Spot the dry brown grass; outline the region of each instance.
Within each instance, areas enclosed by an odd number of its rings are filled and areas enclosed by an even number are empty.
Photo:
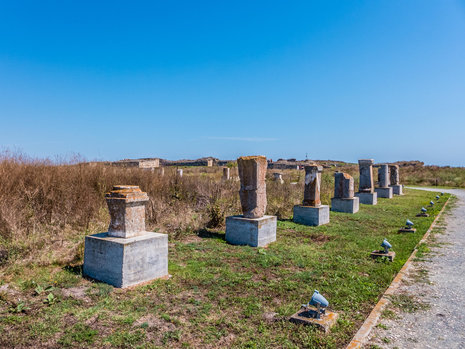
[[[222,229],[226,216],[240,213],[239,184],[236,167],[231,170],[232,180],[222,181],[222,168],[193,167],[185,168],[183,178],[176,177],[174,167],[165,168],[165,176],[159,176],[157,172],[140,169],[128,169],[98,165],[65,163],[55,164],[48,160],[35,160],[19,156],[3,155],[0,161],[0,250],[3,263],[14,260],[31,261],[44,265],[72,263],[82,260],[83,238],[86,234],[106,230],[109,220],[104,194],[116,184],[139,185],[149,196],[150,200],[146,208],[146,229],[168,233],[171,239],[180,239],[189,234],[195,234],[206,228],[213,229]],[[267,195],[268,199],[267,213],[276,215],[281,219],[291,218],[293,206],[302,200],[304,171],[283,171],[285,183],[281,185],[273,181],[269,170]],[[322,194],[323,202],[327,204],[332,192],[332,171],[323,175]]]
[[[69,162],[54,163],[49,160],[39,160],[3,153],[0,157],[0,265],[16,259],[26,263],[31,260],[42,265],[72,263],[82,260],[84,235],[105,230],[110,222],[104,196],[115,184],[139,185],[150,197],[146,210],[146,226],[149,231],[155,230],[168,233],[171,239],[182,239],[186,235],[192,235],[208,229],[223,229],[226,216],[240,213],[239,190],[237,168],[231,168],[232,181],[222,181],[222,168],[195,167],[185,168],[183,178],[176,177],[174,167],[165,168],[165,176],[161,177],[155,172],[139,169],[128,169],[98,165],[88,165],[83,163]],[[277,215],[280,220],[292,218],[292,208],[302,200],[304,171],[292,170],[268,170],[267,191],[268,202],[267,214]],[[437,177],[443,178],[443,184],[455,183],[465,186],[464,170],[432,167],[403,167],[401,171],[401,182],[408,184],[434,184]],[[358,187],[358,167],[353,164],[337,168],[325,169],[322,178],[321,196],[323,204],[329,204],[333,191],[333,172],[338,169],[353,175]],[[283,172],[284,181],[282,185],[272,180],[272,172]]]

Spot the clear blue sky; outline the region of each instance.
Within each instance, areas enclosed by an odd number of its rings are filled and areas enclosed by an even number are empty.
[[[0,0],[0,146],[40,157],[78,153],[89,159],[111,160],[131,157],[194,158],[211,155],[226,160],[242,155],[262,154],[273,159],[288,157],[345,160],[372,157],[377,161],[422,160],[427,163],[465,166],[465,1],[441,0],[291,1],[23,1]]]

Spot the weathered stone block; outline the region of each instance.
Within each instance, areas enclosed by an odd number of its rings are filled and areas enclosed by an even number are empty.
[[[225,180],[225,181],[230,179],[230,168],[226,167],[224,167],[223,170],[223,175],[222,179]]]
[[[355,213],[359,211],[359,197],[354,197],[352,198],[332,198],[331,201],[331,211],[337,212],[350,213]]]
[[[376,205],[377,203],[377,194],[376,192],[372,193],[363,192],[359,192],[354,195],[359,198],[359,202],[362,204],[372,205]]]
[[[384,188],[388,187],[390,183],[389,172],[389,166],[386,164],[381,164],[378,170],[378,175],[379,187]]]
[[[304,195],[303,206],[321,206],[320,193],[322,166],[315,164],[311,165],[305,166],[305,173],[306,171],[305,178]]]
[[[330,219],[329,210],[329,205],[311,206],[295,205],[293,212],[293,221],[296,223],[311,226],[317,226],[329,223]]]
[[[346,173],[340,172],[336,172],[334,173],[335,181],[334,198],[353,198],[354,196],[354,181],[353,177]]]
[[[147,194],[141,191],[138,186],[122,185],[113,186],[113,190],[105,195],[111,219],[108,231],[109,236],[125,238],[136,236],[145,232],[145,204],[149,201]]]
[[[393,198],[393,189],[392,187],[388,187],[386,188],[375,188],[375,192],[376,192],[378,197],[381,198],[386,198],[390,199]]]
[[[373,193],[374,191],[373,168],[374,160],[372,159],[362,159],[358,161],[359,165],[360,178],[359,179],[359,192]]]
[[[273,173],[273,180],[281,184],[285,183],[284,182],[283,177],[282,179],[282,174],[280,173]]]
[[[129,238],[110,237],[108,233],[102,233],[86,236],[85,241],[84,262],[83,273],[91,278],[122,288],[135,285],[168,275],[168,236],[165,234],[146,232],[142,235]]]
[[[243,215],[246,218],[258,218],[263,216],[266,210],[267,201],[266,198],[266,182],[265,182],[267,166],[267,161],[265,156],[248,156],[246,157],[241,157],[237,159],[239,176],[240,177],[241,185],[239,193]]]
[[[403,192],[403,185],[392,185],[390,186],[393,190],[393,194],[398,195],[404,195]]]
[[[231,216],[226,218],[226,241],[234,245],[248,245],[254,247],[263,247],[276,240],[277,218],[276,216],[265,216],[258,218],[247,218],[241,215]]]
[[[391,165],[389,166],[390,176],[390,184],[393,185],[398,185],[400,181],[399,170],[399,166],[397,165]]]

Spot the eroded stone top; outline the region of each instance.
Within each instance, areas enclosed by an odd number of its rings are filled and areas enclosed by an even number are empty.
[[[144,201],[148,201],[149,199],[146,193],[141,191],[141,190],[138,186],[128,185],[115,185],[110,192],[105,194],[106,199],[124,200],[127,202]]]
[[[374,159],[362,159],[358,160],[359,165],[373,165],[374,163]]]

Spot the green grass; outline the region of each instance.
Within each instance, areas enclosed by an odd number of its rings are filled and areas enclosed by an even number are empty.
[[[173,276],[168,280],[157,280],[149,284],[128,290],[115,289],[102,283],[94,283],[81,277],[79,269],[33,265],[27,269],[9,268],[10,286],[15,288],[30,309],[19,313],[8,312],[13,300],[3,294],[0,304],[0,329],[9,335],[0,338],[0,346],[32,346],[44,343],[75,347],[101,346],[122,347],[232,347],[255,348],[282,347],[337,348],[346,345],[414,249],[449,196],[445,194],[429,212],[432,216],[424,218],[414,217],[421,207],[427,205],[436,193],[406,189],[407,195],[389,200],[380,198],[377,206],[361,205],[361,210],[355,215],[331,212],[331,224],[318,227],[307,227],[288,221],[278,221],[278,240],[264,249],[229,245],[224,240],[224,232],[216,232],[209,238],[188,237],[187,241],[171,241],[169,252],[169,273]],[[340,320],[327,336],[314,329],[293,324],[285,319],[308,301],[316,288],[330,301],[330,308],[340,314]],[[397,255],[393,263],[373,261],[369,255],[372,250],[379,249],[382,239],[387,237]],[[37,295],[34,291],[37,285],[54,287],[55,301],[51,304],[43,303],[44,293]],[[62,290],[71,287],[87,288],[84,297],[74,299],[62,296]],[[397,234],[398,230],[408,217],[413,221],[418,231],[414,234]],[[411,309],[418,307],[407,299],[396,299],[399,305]],[[277,313],[274,321],[265,320],[264,313]],[[425,246],[420,249],[421,254],[428,252]]]

